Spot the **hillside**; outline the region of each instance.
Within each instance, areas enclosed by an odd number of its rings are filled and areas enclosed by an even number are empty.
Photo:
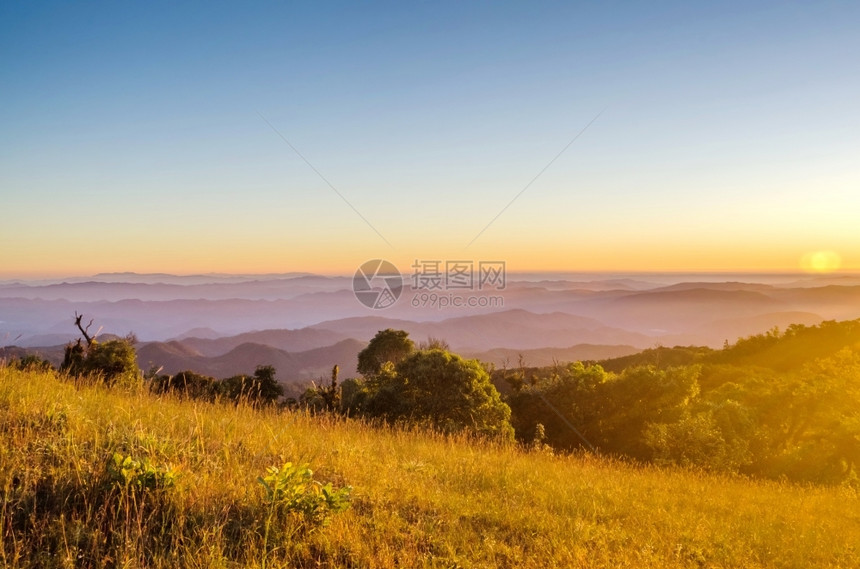
[[[193,336],[180,339],[181,343],[197,351],[206,356],[220,356],[245,343],[252,343],[265,345],[291,352],[303,351],[328,346],[348,338],[347,335],[334,331],[306,328],[295,330],[284,329],[264,330],[243,333],[238,335],[214,338],[204,338]]]
[[[361,317],[322,322],[309,329],[335,331],[357,338],[371,338],[377,331],[387,328],[406,330],[417,342],[431,337],[444,338],[456,351],[477,352],[500,348],[517,349],[565,348],[577,344],[624,344],[640,347],[651,345],[652,340],[644,335],[605,326],[599,320],[559,312],[535,313],[520,309],[514,309],[491,313],[448,318],[437,322],[429,321],[422,322],[376,317]]]
[[[138,348],[138,362],[144,370],[153,366],[162,368],[162,373],[171,374],[187,370],[219,378],[244,373],[250,373],[259,365],[271,365],[276,368],[278,379],[284,383],[304,382],[328,374],[333,365],[338,365],[348,374],[355,373],[358,353],[366,344],[349,338],[324,347],[292,352],[266,344],[243,342],[218,355],[208,356],[193,348],[194,344],[188,341],[155,342],[144,344]]]
[[[779,371],[798,371],[803,365],[818,359],[832,356],[846,348],[856,350],[860,345],[860,319],[839,322],[826,321],[814,326],[798,323],[790,324],[781,332],[777,327],[767,332],[755,334],[739,339],[721,350],[713,350],[699,346],[658,347],[644,350],[638,353],[605,359],[599,362],[607,371],[618,371],[637,365],[656,365],[662,367],[685,365],[696,363],[714,363],[761,367]]]
[[[713,361],[743,365],[754,365],[781,371],[796,369],[813,360],[830,356],[844,348],[857,349],[860,345],[860,319],[840,322],[828,321],[816,326],[790,325],[781,333],[777,330],[739,340],[729,348],[713,356]]]
[[[658,347],[591,365],[587,362],[546,367],[499,370],[494,374],[495,385],[505,386],[514,428],[524,443],[540,434],[541,441],[558,449],[598,448],[601,453],[657,464],[676,464],[750,476],[837,485],[856,483],[860,469],[860,349],[860,320],[840,322],[828,321],[816,326],[792,325],[783,332],[775,330],[740,339],[722,350],[693,346]]]
[[[375,428],[356,421],[155,397],[147,393],[67,383],[50,373],[21,372],[0,367],[0,487],[4,493],[0,527],[4,536],[0,558],[4,567],[232,567],[288,566],[297,567],[660,567],[851,567],[860,565],[860,499],[853,489],[802,486],[705,475],[682,470],[632,466],[588,455],[556,456],[418,432]],[[256,478],[287,461],[310,463],[315,479],[353,486],[351,507],[313,531],[291,525],[292,539],[264,540],[263,524],[267,518],[263,489]],[[156,477],[168,472],[173,483],[151,491],[99,485],[113,453],[147,462]]]
[[[444,337],[455,350],[476,353],[498,348],[521,350],[568,347],[576,344],[629,345],[642,349],[658,345],[693,344],[719,348],[724,341],[791,323],[813,324],[830,319],[842,320],[860,317],[860,287],[856,277],[784,275],[780,277],[749,274],[720,275],[721,283],[706,275],[656,275],[646,278],[609,278],[605,275],[510,276],[502,295],[503,304],[478,308],[422,306],[420,292],[406,287],[397,304],[383,311],[369,310],[354,299],[350,278],[303,275],[253,275],[226,277],[116,274],[58,281],[29,281],[0,284],[0,345],[39,348],[64,344],[75,336],[71,318],[76,312],[83,313],[105,331],[123,336],[132,331],[143,341],[181,340],[207,356],[219,356],[246,342],[268,345],[290,352],[323,347],[350,337],[365,341],[385,327],[408,330],[419,342],[429,336]]]
[[[621,357],[637,353],[638,349],[628,345],[606,345],[579,344],[566,348],[549,348],[522,350],[499,348],[482,352],[466,352],[462,354],[466,357],[477,359],[498,368],[506,368],[517,367],[521,361],[524,365],[538,367],[585,360],[601,360]]]

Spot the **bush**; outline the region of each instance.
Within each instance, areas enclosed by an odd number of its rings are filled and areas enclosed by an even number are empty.
[[[217,394],[236,402],[245,402],[252,405],[271,404],[276,402],[283,394],[283,388],[275,378],[275,368],[269,365],[263,366],[257,366],[253,376],[238,375],[227,378],[216,383],[215,387]]]
[[[53,367],[49,361],[34,354],[27,354],[27,355],[14,359],[9,362],[9,366],[22,371],[47,371],[53,369]]]
[[[261,564],[265,568],[269,554],[274,550],[269,546],[274,542],[289,542],[297,534],[314,530],[328,525],[331,515],[347,510],[352,489],[349,485],[335,490],[331,482],[324,484],[313,479],[313,471],[306,465],[298,465],[288,462],[281,467],[272,466],[267,468],[267,474],[258,478],[265,492],[263,501],[266,509],[263,524],[263,537],[264,557]]]
[[[173,393],[184,397],[208,400],[214,398],[216,381],[213,377],[202,375],[189,370],[182,371],[172,376],[166,375],[156,376],[152,379],[151,386],[151,390],[156,393],[162,394],[167,393]]]
[[[508,439],[513,439],[513,429],[510,424],[511,410],[502,400],[499,393],[491,382],[489,375],[477,360],[466,360],[455,354],[442,350],[435,349],[415,352],[404,359],[394,368],[383,368],[383,372],[376,379],[374,392],[367,404],[370,414],[386,417],[390,420],[405,420],[428,425],[443,432],[465,431]]]
[[[63,364],[60,369],[72,376],[97,376],[109,385],[122,381],[129,384],[134,384],[140,381],[141,375],[138,365],[132,337],[109,340],[103,343],[93,339],[86,348],[79,342],[66,346]]]

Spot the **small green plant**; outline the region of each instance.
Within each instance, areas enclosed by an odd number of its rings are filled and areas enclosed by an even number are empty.
[[[299,465],[288,462],[281,467],[271,466],[266,469],[267,475],[257,478],[265,493],[266,515],[263,538],[265,553],[263,568],[269,553],[269,543],[274,539],[283,539],[288,540],[300,530],[311,530],[329,525],[331,514],[342,512],[348,508],[352,489],[349,485],[335,490],[331,482],[324,484],[313,479],[313,472],[307,464]]]
[[[324,484],[313,479],[313,472],[308,465],[298,465],[288,462],[281,467],[272,466],[267,468],[267,475],[258,478],[265,491],[264,501],[271,510],[279,509],[285,513],[295,513],[300,515],[307,521],[324,526],[328,524],[332,513],[338,513],[347,509],[352,488],[348,486],[335,490],[331,482]]]
[[[108,464],[108,472],[111,482],[119,486],[135,488],[143,490],[152,490],[169,488],[173,486],[178,475],[172,467],[157,467],[151,464],[146,458],[136,459],[130,455],[124,456],[119,453],[114,453]]]

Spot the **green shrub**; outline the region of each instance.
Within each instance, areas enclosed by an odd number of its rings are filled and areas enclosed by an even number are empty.
[[[252,405],[269,404],[275,403],[284,394],[283,387],[275,378],[276,371],[274,367],[269,365],[261,365],[256,368],[253,376],[239,375],[230,377],[216,382],[214,388],[216,393],[227,399],[237,402],[244,402]]]
[[[271,542],[286,542],[299,532],[310,531],[328,525],[331,515],[344,511],[349,507],[352,488],[348,486],[335,489],[331,482],[324,484],[313,479],[313,471],[306,465],[298,465],[288,462],[281,467],[272,466],[267,468],[267,474],[258,478],[265,492],[263,500],[266,507],[266,514],[263,524],[263,540],[265,555],[262,565],[266,566],[266,558],[275,550],[270,547]]]
[[[169,488],[173,486],[177,477],[176,471],[170,467],[156,467],[145,458],[136,459],[129,455],[124,456],[119,453],[114,453],[108,464],[108,477],[113,484],[124,487],[145,490],[152,490]]]
[[[187,398],[210,400],[214,398],[216,387],[216,380],[212,377],[204,375],[188,370],[179,372],[173,376],[152,374],[153,376],[150,383],[150,389],[157,394],[173,393]]]
[[[60,369],[73,376],[82,376],[99,377],[106,383],[110,385],[120,382],[131,385],[139,383],[141,379],[141,373],[138,367],[136,355],[133,345],[134,341],[132,337],[110,340],[103,342],[93,340],[85,347],[79,342],[66,346],[63,364]]]

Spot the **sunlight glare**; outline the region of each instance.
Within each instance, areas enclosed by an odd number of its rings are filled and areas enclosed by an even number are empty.
[[[805,254],[801,260],[801,267],[804,271],[814,273],[829,273],[838,270],[841,266],[841,258],[839,254],[830,250],[821,250],[812,252]]]

